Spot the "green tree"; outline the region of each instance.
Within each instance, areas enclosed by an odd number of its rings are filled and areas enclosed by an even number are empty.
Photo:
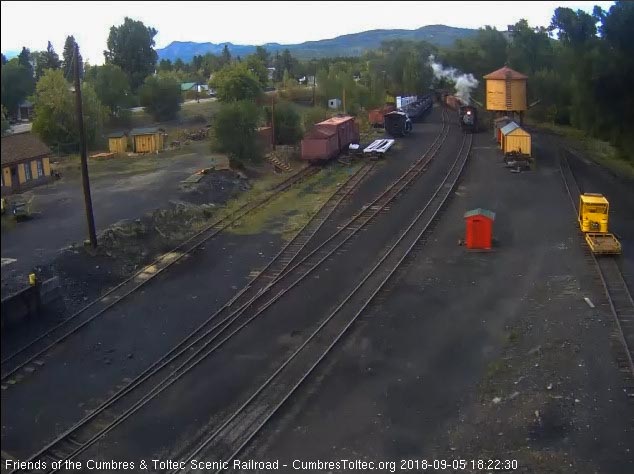
[[[73,67],[74,63],[73,60],[75,47],[77,46],[78,50],[78,54],[79,70],[82,75],[84,70],[82,57],[76,42],[73,35],[66,38],[62,55],[62,66],[64,73],[64,77],[69,81],[73,81],[74,73]]]
[[[49,145],[66,151],[77,150],[79,145],[79,131],[77,123],[74,93],[70,89],[70,83],[65,80],[62,70],[49,70],[44,71],[42,78],[38,81],[34,97],[35,119],[33,123],[33,131],[44,141]],[[103,123],[107,112],[100,102],[92,86],[88,83],[84,83],[82,87],[82,100],[87,144],[90,147],[94,146],[101,132]]]
[[[14,58],[6,64],[2,66],[1,75],[1,102],[7,109],[10,114],[16,113],[19,105],[23,101],[33,92],[35,86],[33,77],[31,71],[19,63],[18,59]]]
[[[253,101],[262,95],[262,89],[257,77],[247,68],[246,64],[240,63],[234,63],[227,66],[215,73],[211,84],[217,91],[218,99],[225,102],[239,101],[246,100]]]
[[[111,115],[117,116],[122,109],[130,106],[131,100],[131,91],[127,76],[118,66],[111,64],[106,64],[102,66],[93,66],[88,69],[85,76],[85,80],[93,86],[98,97],[102,104],[109,108]]]
[[[256,48],[255,55],[264,65],[265,67],[268,66],[270,59],[270,55],[264,46],[257,46]]]
[[[224,66],[228,65],[231,61],[232,57],[227,44],[225,44],[223,50],[221,54],[221,62],[222,66]]]
[[[265,64],[257,55],[251,55],[247,57],[245,63],[248,70],[252,72],[257,78],[259,82],[261,87],[264,88],[268,85],[268,71]]]
[[[173,71],[173,65],[170,59],[162,59],[159,63],[158,67],[158,71],[161,72]]]
[[[285,102],[281,102],[275,106],[274,115],[275,143],[281,145],[293,145],[297,144],[303,135],[301,117],[292,105]]]
[[[10,126],[9,122],[7,118],[7,112],[6,108],[2,105],[0,109],[1,109],[1,132],[3,137],[8,130],[9,130]]]
[[[32,57],[34,65],[36,82],[43,75],[43,71],[47,69],[59,69],[61,66],[61,62],[50,41],[49,40],[46,51],[36,52],[38,51],[32,53]]]
[[[223,104],[215,118],[213,128],[215,139],[214,147],[217,151],[226,153],[234,164],[242,164],[246,162],[258,162],[263,155],[258,142],[257,131],[259,116],[257,105],[249,101],[237,101],[231,103]]]
[[[180,58],[177,58],[174,63],[174,70],[178,71],[182,71],[185,70],[185,65],[184,61]]]
[[[547,28],[542,27],[534,28],[529,26],[526,20],[522,19],[513,26],[512,40],[508,48],[508,57],[510,66],[530,76],[531,76],[538,70],[552,67],[552,61],[553,51]]]
[[[117,27],[111,27],[107,43],[108,50],[104,51],[106,62],[120,67],[128,76],[132,90],[136,91],[148,76],[154,72],[158,56],[154,48],[155,44],[154,38],[158,32],[153,27],[147,27],[140,21],[136,21],[126,17],[123,24]]]
[[[18,56],[18,63],[22,66],[29,70],[32,76],[34,75],[33,62],[31,53],[29,49],[24,46]]]
[[[48,41],[47,48],[43,55],[42,59],[43,63],[43,69],[59,69],[61,66],[61,62],[58,55],[55,51],[50,41]]]
[[[202,69],[204,57],[201,55],[194,55],[192,59],[192,69],[195,73],[196,72]]]
[[[152,76],[148,76],[144,84],[139,90],[140,102],[143,107],[158,121],[170,120],[176,117],[181,106],[182,98],[179,82],[170,77]]]

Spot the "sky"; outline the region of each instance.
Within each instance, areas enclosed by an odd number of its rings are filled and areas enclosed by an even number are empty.
[[[23,45],[32,50],[45,50],[49,39],[60,56],[66,36],[72,34],[78,42],[83,58],[93,64],[101,64],[110,26],[122,24],[126,15],[158,30],[156,48],[163,48],[173,41],[185,41],[245,44],[260,44],[271,42],[290,44],[322,39],[374,29],[415,29],[425,25],[442,24],[458,27],[477,28],[488,24],[502,30],[524,17],[532,26],[547,26],[555,9],[560,6],[591,12],[595,3],[607,10],[615,2],[552,2],[548,1],[464,2],[397,2],[393,1],[365,2],[311,2],[305,1],[283,2],[207,2],[165,1],[143,2],[134,1],[110,2],[35,2],[1,1],[1,50],[5,54],[21,50]]]

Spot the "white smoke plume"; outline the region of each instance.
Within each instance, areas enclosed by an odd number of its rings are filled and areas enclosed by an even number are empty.
[[[433,71],[434,77],[437,79],[448,79],[455,83],[456,94],[455,95],[462,100],[465,104],[469,104],[470,100],[471,92],[479,83],[472,74],[464,74],[454,68],[444,68],[441,64],[436,62],[434,56],[430,54],[428,61]]]

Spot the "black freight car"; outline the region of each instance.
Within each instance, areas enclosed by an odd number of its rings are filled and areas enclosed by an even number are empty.
[[[392,136],[397,137],[401,137],[410,133],[412,129],[412,122],[406,113],[398,111],[394,111],[384,115],[384,126],[387,133]]]

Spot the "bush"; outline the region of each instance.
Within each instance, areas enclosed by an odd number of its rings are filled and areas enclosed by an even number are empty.
[[[275,143],[278,145],[293,145],[297,144],[303,135],[302,123],[300,115],[291,104],[282,102],[275,105]],[[267,108],[267,114],[270,120],[270,108]]]
[[[182,100],[180,85],[177,81],[170,77],[163,77],[149,76],[139,91],[140,101],[141,105],[158,121],[175,119],[179,111]]]
[[[248,101],[240,101],[224,104],[215,117],[213,128],[216,150],[227,154],[231,162],[239,165],[245,162],[256,162],[261,160],[262,154],[259,144],[256,130],[259,122],[259,112],[256,105]]]
[[[321,107],[315,107],[308,109],[304,112],[302,117],[303,127],[305,131],[310,130],[314,124],[323,121],[331,116],[329,110]]]

